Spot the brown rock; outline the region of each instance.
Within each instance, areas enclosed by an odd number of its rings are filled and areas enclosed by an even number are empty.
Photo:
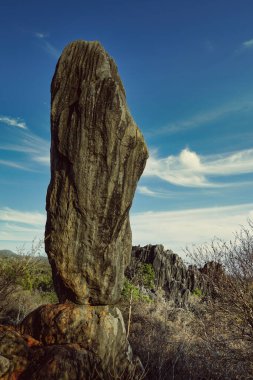
[[[33,363],[43,363],[45,374],[51,371],[48,361],[52,354],[54,357],[53,373],[61,373],[61,376],[68,371],[68,367],[79,367],[81,371],[85,372],[91,376],[93,372],[92,368],[96,365],[99,371],[103,373],[102,379],[109,378],[118,378],[111,376],[114,372],[123,379],[131,373],[142,369],[136,367],[132,360],[132,352],[126,337],[124,323],[120,312],[116,307],[104,306],[79,306],[72,304],[58,304],[54,305],[45,305],[40,307],[26,317],[20,326],[21,333],[30,335],[37,340],[41,341],[44,346],[43,350],[39,349],[37,358],[33,358]],[[65,347],[59,351],[55,348],[52,352],[44,349],[49,346],[60,346]],[[34,364],[28,372],[39,373],[38,364]],[[57,363],[66,359],[66,363],[61,365],[62,371],[57,371]],[[79,378],[74,376],[66,378],[73,379]],[[84,379],[87,377],[78,377]]]
[[[101,380],[112,379],[104,373],[98,360],[90,353],[76,344],[67,344],[65,345],[56,345],[40,347],[33,350],[29,365],[19,378],[19,380]]]
[[[124,271],[130,260],[131,248],[131,232],[129,222],[129,212],[138,180],[143,171],[148,154],[147,149],[142,135],[132,118],[127,107],[124,89],[114,62],[98,42],[75,41],[65,48],[59,60],[51,87],[52,100],[51,105],[51,180],[47,195],[47,220],[45,237],[46,249],[52,269],[54,283],[60,302],[68,300],[81,304],[103,305],[116,303],[120,297],[124,276]]]
[[[30,358],[31,348],[32,347],[40,345],[40,343],[36,341],[31,337],[23,336],[17,331],[13,327],[5,326],[0,325],[0,380],[13,380],[18,379],[21,374],[25,371],[29,363]]]

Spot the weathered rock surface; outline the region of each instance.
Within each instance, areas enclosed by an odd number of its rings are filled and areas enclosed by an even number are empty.
[[[0,325],[0,380],[96,380],[110,380],[135,378],[135,373],[137,377],[138,368],[132,363],[126,367],[126,364],[123,360],[123,367],[119,366],[118,356],[115,363],[110,361],[105,365],[97,354],[96,347],[88,349],[83,348],[90,342],[85,342],[80,339],[80,343],[72,343],[50,344],[40,342],[36,340],[29,335],[23,333],[19,330],[25,330],[24,322],[20,328],[12,328]],[[40,313],[36,312],[31,314],[38,319],[33,321],[34,327],[37,323],[37,335],[42,335],[38,333],[40,321]],[[74,332],[72,329],[72,338],[66,337],[65,341],[73,340]],[[61,337],[59,332],[51,341],[57,341],[57,337]],[[107,346],[107,356],[109,356],[110,348],[111,347]],[[29,316],[29,323],[33,316]],[[50,334],[49,329],[47,331],[48,337]],[[60,341],[64,341],[62,335]],[[47,310],[49,309],[49,305],[47,305]],[[128,354],[131,355],[131,350]]]
[[[9,371],[10,365],[10,360],[5,357],[1,355],[0,356],[0,378],[1,378]]]
[[[129,221],[129,212],[138,180],[143,171],[148,154],[143,137],[133,120],[127,107],[124,89],[118,74],[116,65],[98,42],[77,41],[67,46],[59,59],[51,87],[52,100],[51,105],[51,180],[47,195],[47,220],[45,236],[45,246],[51,267],[55,289],[61,304],[41,306],[30,314],[16,327],[0,326],[0,380],[94,380],[133,379],[144,373],[141,363],[133,358],[132,351],[127,339],[124,323],[121,313],[114,305],[120,297],[124,279],[124,271],[130,260],[131,252],[131,231]]]
[[[45,238],[45,244],[52,270],[55,287],[60,303],[68,300],[80,304],[104,305],[116,303],[120,297],[124,279],[124,271],[130,260],[131,250],[131,233],[128,216],[138,179],[143,171],[148,154],[146,146],[142,135],[132,118],[127,107],[124,89],[114,62],[98,42],[77,41],[67,46],[60,57],[51,85],[51,132],[52,136],[51,149],[51,180],[47,195],[47,220]]]
[[[204,274],[194,266],[187,267],[179,256],[170,250],[164,250],[163,245],[148,245],[143,247],[135,246],[132,249],[132,258],[130,266],[127,269],[126,274],[131,276],[131,272],[136,264],[139,262],[149,264],[151,264],[155,273],[155,282],[156,288],[161,288],[164,290],[167,299],[174,302],[178,306],[186,306],[189,298],[190,293],[197,289],[201,290],[204,294],[207,289],[207,281]]]
[[[26,334],[41,342],[45,345],[66,344],[78,344],[83,348],[94,353],[97,358],[102,362],[103,368],[112,368],[113,361],[116,368],[120,365],[122,369],[128,367],[132,360],[132,352],[126,337],[124,324],[121,313],[116,307],[108,306],[90,306],[88,305],[80,306],[72,304],[53,304],[40,307],[26,317],[20,326],[21,334]]]
[[[0,380],[24,380],[81,380],[92,380],[101,379],[105,380],[138,378],[143,370],[139,361],[133,360],[132,350],[126,338],[124,323],[120,312],[116,307],[108,306],[82,306],[71,304],[54,304],[42,306],[32,312],[16,327],[0,326]]]
[[[30,358],[31,348],[41,344],[32,338],[26,335],[22,336],[17,330],[16,332],[14,327],[0,325],[0,380],[13,380],[18,379],[21,374],[25,371],[29,363]]]
[[[64,345],[59,345],[45,346],[36,348],[31,351],[30,360],[29,364],[26,369],[22,373],[18,379],[21,380],[79,380],[99,380],[103,379],[108,380],[112,380],[113,378],[105,373],[104,372],[98,359],[90,352],[88,352],[77,344],[66,344]]]

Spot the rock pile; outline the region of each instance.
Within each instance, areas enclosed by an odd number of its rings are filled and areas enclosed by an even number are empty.
[[[130,263],[131,249],[131,231],[129,221],[129,212],[138,180],[144,169],[148,153],[143,137],[131,116],[127,106],[125,92],[114,62],[98,42],[75,41],[65,48],[58,62],[51,86],[51,180],[47,195],[47,219],[45,237],[45,246],[52,269],[54,285],[60,304],[43,306],[28,315],[19,327],[19,335],[11,338],[21,339],[26,350],[21,379],[125,379],[136,370],[129,344],[126,338],[125,328],[121,313],[114,305],[119,300],[123,284],[125,267]],[[23,341],[26,335],[32,337],[37,343],[30,346]],[[10,375],[10,365],[2,359],[0,367],[7,368],[6,376]],[[6,360],[13,361],[11,357],[6,356]]]

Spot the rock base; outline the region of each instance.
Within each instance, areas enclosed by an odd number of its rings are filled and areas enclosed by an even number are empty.
[[[104,306],[79,306],[72,304],[54,304],[52,305],[43,305],[28,315],[18,327],[0,326],[0,379],[42,380],[49,379],[61,380],[99,379],[103,380],[122,379],[138,379],[142,373],[142,367],[138,360],[134,361],[131,348],[126,338],[125,328],[121,313],[116,307]]]

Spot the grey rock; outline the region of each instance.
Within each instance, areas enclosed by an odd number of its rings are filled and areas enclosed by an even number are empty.
[[[144,169],[148,153],[143,137],[131,116],[127,106],[125,92],[114,62],[98,42],[75,41],[65,48],[58,62],[51,86],[51,180],[47,195],[47,219],[45,237],[45,246],[52,269],[54,284],[60,303],[68,300],[80,304],[90,304],[95,305],[114,304],[119,300],[124,279],[124,271],[130,260],[131,252],[131,231],[129,221],[129,212],[138,180]]]
[[[151,264],[155,273],[155,285],[157,289],[162,288],[165,292],[166,298],[178,306],[187,306],[191,292],[198,288],[205,293],[207,289],[207,284],[206,277],[194,266],[187,267],[179,256],[170,250],[164,250],[163,245],[148,245],[143,247],[135,246],[132,249],[132,258],[130,266],[126,269],[126,275],[131,277],[132,268],[135,267],[137,262]]]

